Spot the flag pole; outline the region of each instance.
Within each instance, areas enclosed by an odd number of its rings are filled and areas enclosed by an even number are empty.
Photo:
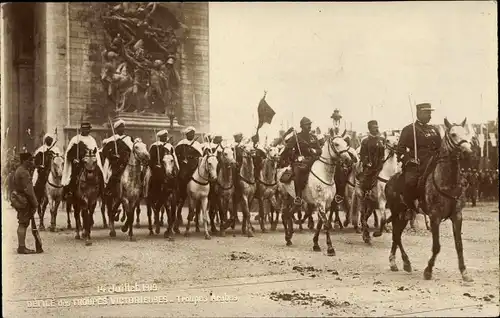
[[[413,113],[413,106],[411,102],[411,98],[409,94],[408,96],[409,102],[412,119],[412,123],[414,140],[414,153],[415,161],[417,161],[418,160],[417,151],[416,131],[415,125],[415,121]]]

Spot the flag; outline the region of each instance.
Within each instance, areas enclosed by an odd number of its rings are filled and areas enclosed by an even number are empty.
[[[264,123],[266,123],[270,124],[275,114],[275,112],[268,104],[265,100],[266,94],[265,94],[263,98],[261,100],[258,106],[258,122],[257,131],[261,128]]]

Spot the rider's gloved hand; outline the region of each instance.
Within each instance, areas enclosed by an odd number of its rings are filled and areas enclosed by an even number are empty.
[[[78,164],[80,161],[78,159],[74,159],[73,162],[74,164]]]

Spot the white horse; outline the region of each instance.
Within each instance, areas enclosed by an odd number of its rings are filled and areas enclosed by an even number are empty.
[[[265,225],[264,225],[266,217],[264,216],[268,215],[271,226],[271,230],[276,230],[279,216],[279,211],[280,207],[278,204],[278,197],[277,193],[278,187],[277,173],[279,157],[279,150],[275,147],[268,147],[266,150],[266,158],[263,160],[262,165],[257,181],[257,189],[259,204],[259,221],[262,232],[266,232]],[[269,202],[269,210],[265,209],[265,202]],[[276,213],[276,217],[274,219],[272,211]]]
[[[335,251],[332,245],[330,235],[330,227],[325,211],[329,208],[336,193],[336,189],[334,179],[335,166],[342,160],[350,163],[351,157],[348,153],[349,149],[344,132],[341,136],[329,136],[322,148],[322,155],[313,163],[309,173],[307,184],[302,192],[302,197],[309,207],[304,218],[301,222],[309,217],[314,210],[317,210],[319,216],[316,231],[313,240],[313,251],[321,251],[318,242],[319,234],[325,222],[326,238],[328,248],[327,252],[329,256],[335,255]],[[297,207],[289,209],[283,205],[282,212],[283,223],[285,227],[285,238],[287,246],[292,245],[291,239],[293,235],[293,224],[292,220],[293,212]],[[294,182],[281,183],[281,178],[286,168],[278,170],[279,189],[284,205],[289,205],[290,197],[295,197]]]
[[[51,232],[56,232],[56,221],[57,213],[59,206],[62,201],[63,188],[62,183],[62,177],[64,165],[64,159],[61,155],[57,154],[52,158],[50,173],[45,187],[51,216],[51,224],[49,228]]]
[[[208,228],[208,197],[210,189],[210,182],[216,180],[217,176],[217,169],[218,161],[216,155],[209,153],[199,158],[198,165],[187,185],[187,195],[189,207],[189,214],[185,232],[185,236],[189,236],[190,223],[193,219],[198,202],[201,203],[201,210],[203,214],[203,219],[205,234],[205,239],[209,240],[211,237]]]

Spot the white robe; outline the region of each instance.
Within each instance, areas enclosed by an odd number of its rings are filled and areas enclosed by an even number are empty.
[[[186,145],[184,144],[190,145],[196,150],[199,152],[200,156],[204,155],[203,154],[203,148],[201,144],[197,141],[196,140],[192,141],[189,141],[188,139],[184,139],[180,141],[179,142],[176,146],[176,147],[180,145]]]
[[[174,159],[176,167],[179,169],[179,167],[178,160],[175,151],[171,143],[165,142],[157,141],[152,144],[151,145],[149,149],[151,153],[151,150],[152,146],[161,145],[167,150],[173,154]]]
[[[79,141],[84,143],[88,149],[93,150],[98,150],[97,144],[95,140],[92,136],[88,135],[87,136],[77,135],[72,138],[69,143],[65,155],[65,159],[62,180],[62,185],[67,186],[70,181],[72,169],[72,165],[68,160],[68,153],[73,145],[77,144]],[[104,171],[101,162],[100,155],[98,151],[96,151],[97,163],[100,170],[104,173]]]
[[[114,142],[116,140],[120,139],[129,147],[130,151],[133,151],[133,142],[130,136],[126,135],[121,135],[115,134],[115,135],[108,138],[104,139],[102,143],[104,148],[105,145],[110,142]],[[109,161],[107,157],[105,160],[103,169],[104,183],[107,184],[112,174],[112,169]]]
[[[41,146],[34,152],[33,157],[34,157],[40,152],[44,152],[46,151],[51,147],[44,144],[44,145]],[[38,169],[35,169],[32,177],[32,181],[33,187],[36,183],[38,178]],[[58,147],[57,146],[53,146],[50,150],[56,154],[57,155],[62,155],[62,153]]]

